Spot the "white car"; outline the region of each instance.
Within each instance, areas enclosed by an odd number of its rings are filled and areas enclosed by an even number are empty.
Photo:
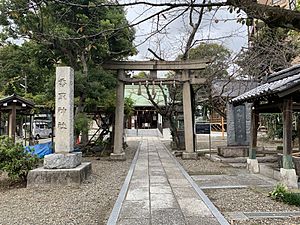
[[[48,121],[42,120],[40,121],[33,121],[31,130],[32,134],[32,135],[35,139],[46,138],[51,137],[52,136],[51,121]],[[29,136],[30,128],[30,123],[28,122],[23,124],[23,136],[25,136],[25,131],[27,137]]]

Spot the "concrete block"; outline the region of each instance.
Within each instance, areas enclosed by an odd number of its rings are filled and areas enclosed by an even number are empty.
[[[91,173],[92,168],[90,162],[85,162],[78,166],[78,167],[70,169],[51,169],[39,168],[29,171],[27,178],[27,187],[30,188],[54,187],[66,186],[70,186],[77,187],[85,180],[86,180]]]
[[[81,152],[78,152],[74,153],[68,153],[64,154],[58,153],[60,154],[54,153],[55,154],[46,155],[44,158],[44,168],[47,169],[69,169],[74,168],[80,165],[81,163],[82,158],[82,154]]]
[[[251,173],[258,173],[260,172],[260,168],[258,162],[258,160],[256,159],[249,159],[248,157],[247,162],[247,170]]]
[[[282,179],[280,179],[282,183],[291,188],[298,188],[298,175],[297,177],[295,169],[287,169],[281,168],[280,170],[281,178]]]
[[[231,157],[247,157],[249,154],[249,147],[247,146],[221,146],[223,147],[218,147],[218,155],[222,156],[226,158]]]
[[[117,153],[111,153],[110,155],[110,159],[114,161],[125,161],[126,159],[125,152],[123,152],[119,154]]]
[[[183,152],[182,155],[182,159],[184,160],[188,160],[192,159],[193,160],[197,160],[198,158],[198,154],[195,152]]]

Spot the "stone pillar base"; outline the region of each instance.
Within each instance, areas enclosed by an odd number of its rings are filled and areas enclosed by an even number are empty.
[[[295,169],[286,169],[282,168],[280,169],[281,181],[282,183],[291,188],[298,188],[298,175],[297,177]]]
[[[198,154],[195,152],[182,152],[182,158],[183,160],[187,160],[191,159],[196,160],[198,159]]]
[[[251,173],[258,173],[260,172],[260,168],[258,162],[258,160],[256,159],[249,159],[248,157],[247,162],[247,170]]]
[[[82,153],[80,152],[75,152],[71,153],[65,153],[67,154],[60,153],[56,153],[44,156],[44,168],[47,169],[70,169],[75,168],[81,164],[82,157]]]
[[[110,155],[110,159],[114,161],[125,161],[126,159],[125,152],[121,152],[123,153],[111,153]]]
[[[69,169],[51,169],[39,168],[29,171],[27,178],[27,187],[30,188],[53,188],[60,187],[64,186],[79,187],[82,182],[88,178],[91,173],[92,168],[90,163],[85,162],[75,168]]]

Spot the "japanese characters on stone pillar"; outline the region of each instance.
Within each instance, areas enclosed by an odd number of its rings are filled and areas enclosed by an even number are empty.
[[[68,153],[73,151],[74,139],[74,128],[73,124],[74,118],[74,70],[70,67],[57,67],[56,72],[56,88],[55,86],[56,98],[55,112],[56,118],[55,125],[56,129],[55,138],[55,153]]]

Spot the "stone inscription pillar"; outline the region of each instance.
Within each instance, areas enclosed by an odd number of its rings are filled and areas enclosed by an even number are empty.
[[[74,70],[70,67],[56,67],[56,79],[55,92],[56,96],[55,109],[56,120],[55,125],[55,154],[46,155],[44,159],[44,168],[49,169],[69,169],[77,167],[81,164],[82,154],[81,152],[77,152],[73,153],[74,145],[74,125],[73,127],[74,119]]]
[[[183,83],[183,103],[184,123],[184,128],[185,148],[185,152],[183,152],[182,158],[185,159],[195,159],[197,158],[197,154],[194,150],[194,142],[193,137],[194,133],[193,124],[193,118],[191,100],[191,90],[190,83],[191,82],[187,81]],[[182,77],[184,80],[189,78],[189,71],[187,70],[183,70],[183,74]]]
[[[124,76],[124,70],[120,69],[119,71],[118,69],[118,75],[117,92],[116,90],[117,97],[116,101],[115,118],[114,142],[114,144],[113,153],[111,153],[110,158],[113,160],[125,160],[125,153],[123,150],[123,140],[124,120],[124,83],[121,81]]]
[[[74,145],[74,85],[74,70],[70,67],[56,67],[56,85],[55,89],[56,97],[55,112],[56,118],[55,125],[56,129],[55,138],[55,153],[68,153],[73,151]]]

